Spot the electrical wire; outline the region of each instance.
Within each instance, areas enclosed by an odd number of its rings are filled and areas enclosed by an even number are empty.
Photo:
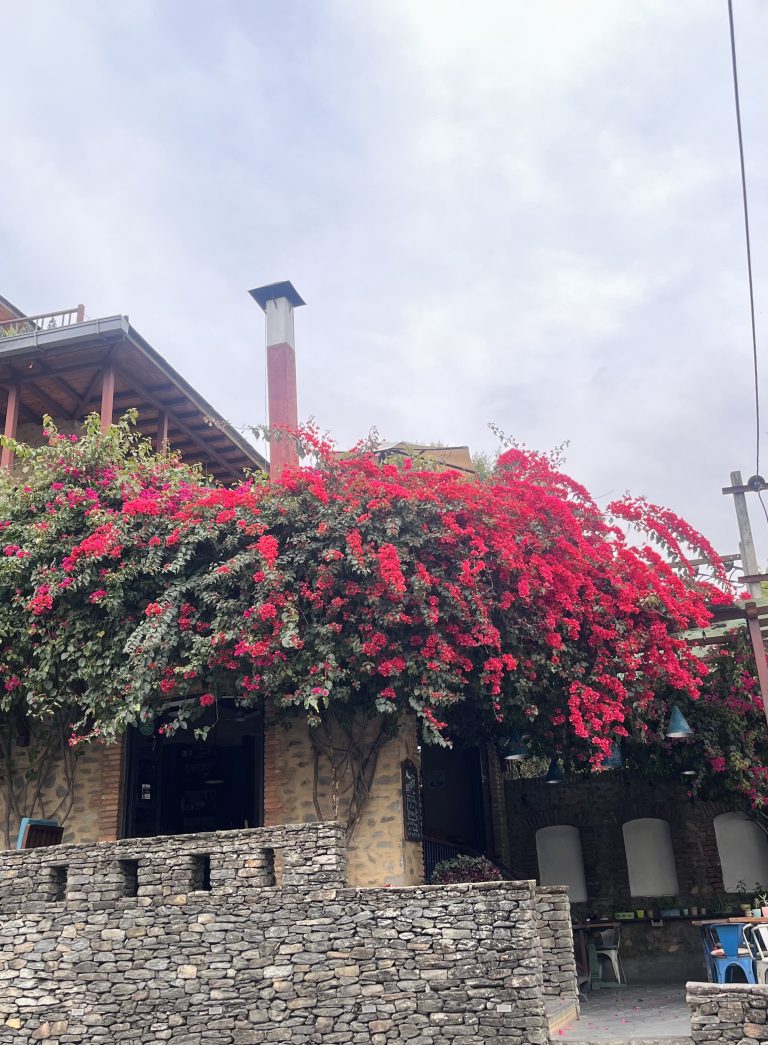
[[[768,510],[762,496],[762,491],[758,489],[758,498],[767,522],[768,524]]]
[[[746,246],[752,339],[755,403],[756,435],[756,464],[755,471],[759,476],[760,454],[760,404],[759,397],[758,362],[752,262],[747,190],[739,93],[733,10],[732,0],[728,0],[728,9],[734,94],[740,163]]]

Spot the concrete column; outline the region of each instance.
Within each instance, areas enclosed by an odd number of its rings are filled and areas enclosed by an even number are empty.
[[[4,435],[9,438],[16,438],[19,411],[20,389],[18,385],[13,385],[8,388],[8,395],[4,431]],[[7,447],[3,447],[0,457],[0,467],[10,471],[13,465],[14,453]]]

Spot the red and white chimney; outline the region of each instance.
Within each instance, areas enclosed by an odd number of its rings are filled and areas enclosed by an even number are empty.
[[[305,304],[289,280],[253,289],[249,293],[266,314],[266,335],[268,410],[268,424],[271,429],[297,429],[298,417],[293,313],[295,308]],[[270,444],[270,478],[278,479],[285,468],[298,466],[299,460],[295,440],[288,437],[274,438]]]

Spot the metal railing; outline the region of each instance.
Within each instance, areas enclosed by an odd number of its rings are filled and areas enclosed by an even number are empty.
[[[75,324],[84,322],[85,316],[84,305],[80,304],[73,308],[30,316],[0,320],[0,339],[67,327]]]
[[[425,882],[429,884],[436,866],[444,861],[453,859],[458,856],[485,856],[487,855],[469,846],[451,843],[433,838],[423,837],[423,851]],[[505,879],[515,881],[519,881],[529,877],[518,870],[508,866],[491,857],[486,857],[498,867]]]

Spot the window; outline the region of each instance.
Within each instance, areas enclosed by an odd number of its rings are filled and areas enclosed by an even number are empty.
[[[562,825],[542,828],[536,832],[536,843],[540,885],[566,885],[569,889],[569,898],[572,903],[586,902],[587,896],[582,849],[579,828]]]
[[[725,890],[729,892],[736,892],[738,883],[743,880],[748,890],[754,889],[756,883],[768,885],[768,842],[765,835],[753,820],[741,812],[729,812],[717,816],[713,821]]]
[[[650,897],[676,896],[679,891],[679,886],[669,825],[667,821],[653,818],[639,818],[623,824],[623,833],[631,896]]]

